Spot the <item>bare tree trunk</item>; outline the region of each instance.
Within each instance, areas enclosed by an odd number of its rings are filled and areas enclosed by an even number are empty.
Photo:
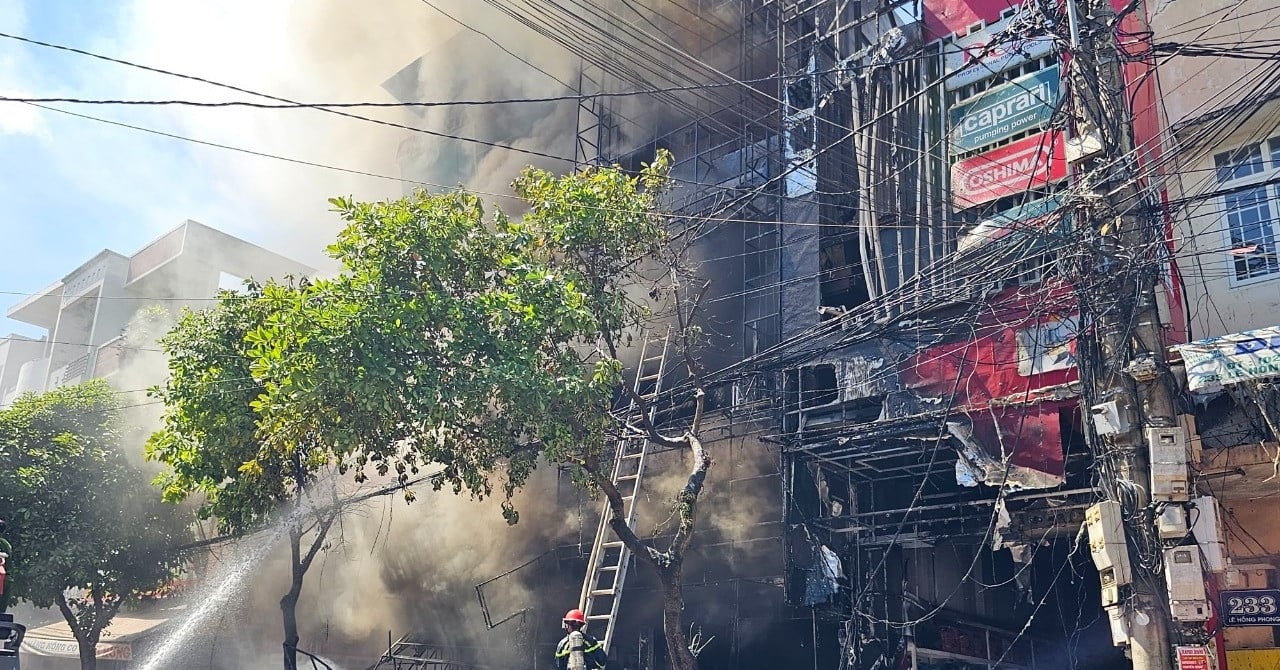
[[[56,602],[59,610],[66,621],[76,640],[79,660],[82,670],[96,670],[96,645],[100,638],[100,629],[87,631],[83,630],[75,614],[63,594],[58,594]],[[101,620],[101,609],[96,614],[95,621]]]
[[[614,483],[593,464],[587,464],[587,470],[600,486],[609,502],[611,512],[610,525],[616,536],[639,558],[654,568],[660,579],[663,601],[663,628],[672,670],[696,670],[697,662],[683,627],[682,617],[684,608],[682,577],[682,567],[684,555],[692,539],[696,520],[697,503],[712,461],[700,441],[691,431],[679,440],[691,448],[694,461],[688,480],[676,498],[675,506],[679,524],[670,548],[666,551],[660,551],[638,537],[626,522],[623,498]],[[700,393],[694,424],[698,425],[702,412],[703,397]]]
[[[682,557],[658,571],[661,586],[663,603],[663,630],[667,643],[670,669],[675,670],[697,670],[697,661],[690,648],[689,640],[686,635],[682,619],[684,607],[682,583]]]
[[[291,586],[280,602],[282,614],[284,634],[283,649],[283,662],[284,670],[297,670],[297,646],[300,640],[297,622],[296,610],[303,584],[305,572],[301,562],[301,530],[290,529],[291,570]]]
[[[313,522],[304,523],[301,513],[289,529],[291,578],[290,588],[280,601],[284,633],[283,650],[283,660],[284,670],[297,670],[297,660],[299,637],[296,610],[304,584],[305,575],[317,554],[325,544],[328,531],[341,512],[340,508],[336,506],[326,511],[317,511]],[[300,510],[305,503],[303,492],[306,484],[299,455],[295,455],[295,476],[298,487],[298,504]],[[308,532],[314,533],[305,555],[301,547],[303,538]]]
[[[675,515],[679,521],[669,549],[662,551],[638,537],[627,522],[623,496],[599,462],[591,460],[581,463],[592,480],[598,484],[608,500],[610,512],[609,525],[617,537],[636,557],[653,567],[659,577],[663,600],[663,626],[671,667],[675,670],[697,670],[697,660],[684,631],[682,618],[684,609],[682,574],[683,559],[694,534],[697,515],[697,504],[712,462],[698,435],[706,406],[706,393],[701,384],[703,368],[693,355],[689,319],[706,292],[707,284],[702,285],[687,312],[681,300],[681,287],[673,284],[678,325],[678,347],[695,388],[695,406],[693,419],[683,435],[677,438],[661,435],[652,419],[649,400],[624,385],[623,389],[641,409],[643,429],[651,441],[670,448],[689,448],[694,461],[685,484],[673,501]],[[617,349],[611,341],[606,340],[611,356],[618,359]]]
[[[96,644],[91,643],[77,635],[78,652],[81,670],[96,670]]]

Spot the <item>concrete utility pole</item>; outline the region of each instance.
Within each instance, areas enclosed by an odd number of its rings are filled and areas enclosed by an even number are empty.
[[[1115,33],[1116,14],[1109,0],[1068,0],[1073,45],[1071,69],[1078,130],[1068,149],[1068,158],[1098,198],[1084,207],[1077,225],[1099,232],[1100,242],[1092,281],[1102,281],[1097,293],[1107,307],[1092,315],[1103,360],[1092,369],[1094,398],[1116,402],[1122,416],[1127,412],[1136,420],[1120,421],[1120,429],[1105,437],[1114,478],[1132,483],[1123,508],[1130,546],[1139,533],[1158,538],[1153,516],[1150,429],[1179,427],[1171,391],[1165,382],[1167,374],[1155,292],[1156,271],[1139,268],[1153,242],[1164,238],[1153,234],[1135,180],[1137,164],[1131,112],[1127,108],[1126,84]],[[1123,598],[1115,611],[1127,623],[1129,652],[1134,670],[1168,670],[1172,669],[1167,597],[1163,578],[1135,564],[1127,609]],[[1161,551],[1157,538],[1153,550]],[[1080,359],[1081,367],[1091,363]]]

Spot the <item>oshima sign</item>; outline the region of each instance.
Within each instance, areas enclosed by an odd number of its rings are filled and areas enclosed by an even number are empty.
[[[963,209],[1011,195],[1023,194],[1027,189],[1039,187],[1064,179],[1068,174],[1061,132],[1052,130],[1039,133],[1002,147],[957,161],[951,168],[952,198],[955,209]]]

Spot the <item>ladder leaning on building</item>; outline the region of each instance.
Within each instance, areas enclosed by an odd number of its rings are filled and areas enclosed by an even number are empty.
[[[588,624],[603,623],[605,628],[596,632],[607,651],[610,647],[631,553],[619,539],[613,537],[609,523],[611,513],[607,501],[602,508],[600,522],[594,539],[579,602],[580,609],[585,613]],[[625,435],[618,440],[612,477],[613,482],[623,496],[627,524],[634,530],[636,522],[636,504],[650,444],[649,438],[641,435]],[[650,422],[655,419],[652,402],[661,391],[670,343],[669,331],[649,332],[643,338],[633,389],[636,396],[647,401]],[[624,415],[629,425],[644,424],[643,407],[633,397],[629,402]]]

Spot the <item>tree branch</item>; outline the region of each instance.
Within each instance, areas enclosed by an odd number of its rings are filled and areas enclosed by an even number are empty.
[[[677,496],[676,503],[679,522],[672,544],[671,552],[679,561],[692,540],[696,518],[698,500],[711,464],[711,460],[701,441],[691,432],[686,435],[694,456],[694,464],[685,486]],[[698,412],[701,413],[702,398],[700,394]]]
[[[302,558],[299,564],[302,571],[306,572],[309,568],[313,560],[324,543],[329,529],[340,514],[340,510],[334,508],[334,510],[322,516],[317,522],[314,538],[306,553]]]
[[[90,639],[89,635],[84,629],[79,619],[66,599],[64,592],[57,592],[55,600],[57,605],[78,643],[86,645],[96,644],[96,641]]]
[[[695,410],[693,419],[688,433],[685,437],[686,441],[691,441],[693,436],[697,434],[700,430],[701,422],[704,414],[705,406],[706,393],[699,383],[695,390]]]
[[[705,372],[703,366],[692,354],[694,344],[689,337],[689,330],[690,322],[697,311],[710,286],[710,282],[704,282],[697,294],[693,299],[693,303],[689,308],[687,315],[682,303],[678,286],[673,286],[673,291],[676,303],[676,316],[679,329],[680,347],[683,360],[691,378],[700,390],[702,386],[701,380]]]
[[[104,615],[103,595],[100,589],[91,586],[89,590],[93,602],[92,615],[92,624],[88,636],[92,644],[96,644],[100,637],[101,631],[104,626]]]

